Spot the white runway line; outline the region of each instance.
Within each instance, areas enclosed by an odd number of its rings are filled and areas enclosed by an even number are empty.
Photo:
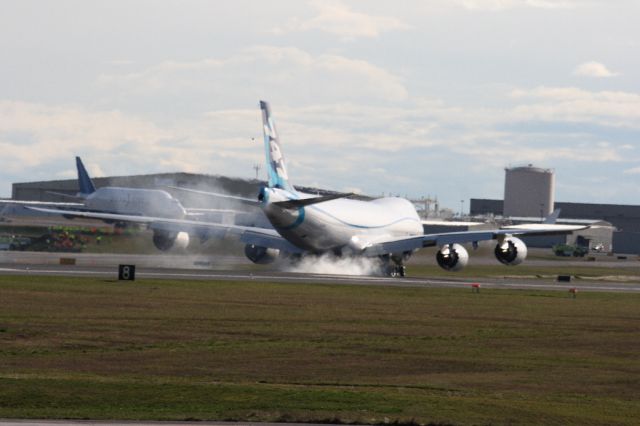
[[[417,287],[428,288],[445,287],[460,288],[469,287],[474,280],[453,280],[409,278],[394,278],[367,276],[311,275],[293,275],[278,273],[249,273],[213,272],[209,273],[195,272],[164,271],[160,272],[148,271],[143,267],[138,269],[137,274],[138,278],[169,278],[180,279],[249,281],[302,282],[313,282],[327,284],[367,285],[382,285],[398,287]],[[602,291],[640,293],[640,285],[636,283],[625,285],[613,283],[609,285],[601,283],[577,282],[569,284],[519,282],[498,282],[484,281],[478,278],[477,282],[484,288],[497,289],[544,290],[567,291],[571,288],[575,288],[581,291]],[[117,271],[115,267],[111,270],[81,269],[66,268],[62,269],[18,268],[0,268],[0,273],[27,275],[84,276],[117,277]]]

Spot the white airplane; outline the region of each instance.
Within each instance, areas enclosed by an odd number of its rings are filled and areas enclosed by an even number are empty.
[[[49,191],[49,193],[63,197],[76,200],[75,202],[55,202],[20,200],[1,200],[2,204],[13,204],[29,206],[58,206],[74,208],[76,210],[137,215],[145,216],[153,214],[160,210],[164,216],[171,218],[185,218],[188,213],[181,203],[167,192],[162,190],[119,187],[104,187],[96,189],[80,157],[76,157],[76,162],[79,191],[76,195]]]
[[[17,200],[1,200],[0,204],[15,205],[21,205],[33,210],[46,211],[33,206],[52,207],[56,209],[47,211],[70,217],[76,217],[81,216],[80,212],[87,213],[106,213],[116,215],[132,215],[144,217],[160,213],[162,217],[174,219],[183,219],[197,216],[205,212],[217,212],[222,210],[194,209],[185,209],[179,201],[166,191],[154,189],[119,187],[106,187],[96,188],[85,167],[80,157],[76,157],[76,164],[79,190],[76,195],[54,192],[49,193],[75,200],[74,202],[56,202]],[[189,242],[189,235],[181,232],[171,244],[164,238],[154,238],[154,243],[159,250],[167,250],[175,246],[185,248]],[[108,222],[119,222],[119,219],[104,219]],[[92,217],[87,214],[82,217]]]
[[[245,245],[245,254],[253,263],[263,264],[270,263],[281,257],[296,257],[330,253],[337,256],[363,256],[379,259],[383,273],[390,276],[405,276],[405,262],[415,251],[425,247],[438,246],[437,263],[446,270],[458,271],[468,264],[469,254],[461,244],[496,239],[495,257],[505,265],[519,265],[527,256],[527,246],[515,235],[535,235],[566,234],[586,227],[563,225],[542,225],[532,229],[517,228],[432,234],[424,235],[422,224],[413,204],[404,198],[389,197],[366,201],[348,199],[349,194],[318,196],[298,192],[290,182],[278,135],[269,104],[261,100],[264,137],[269,185],[261,189],[257,201],[236,197],[232,198],[259,204],[275,229],[267,229],[202,222],[177,218],[69,211],[35,208],[34,210],[84,217],[144,223],[154,230],[154,242],[161,239],[168,247],[182,232],[203,237],[222,232],[237,235]],[[225,197],[221,194],[192,191],[209,195]]]

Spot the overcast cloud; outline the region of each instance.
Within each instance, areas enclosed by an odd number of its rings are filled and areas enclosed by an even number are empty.
[[[322,186],[338,190],[357,190],[374,195],[389,193],[412,196],[437,196],[443,205],[458,209],[462,198],[502,198],[504,167],[528,163],[556,169],[557,200],[640,204],[640,45],[640,3],[635,1],[507,0],[302,1],[294,0],[213,2],[209,1],[0,1],[3,12],[0,17],[0,196],[9,196],[12,182],[73,177],[75,155],[82,155],[92,173],[98,176],[182,171],[252,177],[254,164],[264,162],[258,99],[271,101],[294,184]]]

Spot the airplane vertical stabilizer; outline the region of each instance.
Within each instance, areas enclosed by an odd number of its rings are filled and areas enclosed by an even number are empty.
[[[81,195],[88,195],[95,192],[95,187],[89,175],[84,166],[80,157],[76,157],[76,162],[78,177],[79,191]]]
[[[279,188],[294,192],[295,190],[289,182],[284,157],[280,145],[279,139],[268,102],[260,101],[260,106],[262,113],[264,137],[269,187],[274,188]]]

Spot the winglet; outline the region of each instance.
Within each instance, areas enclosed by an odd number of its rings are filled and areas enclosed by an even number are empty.
[[[557,208],[542,221],[543,224],[555,224],[561,212],[561,208]]]
[[[79,194],[86,196],[96,191],[95,187],[90,177],[85,168],[81,159],[77,155],[76,159],[76,163],[78,176]]]

